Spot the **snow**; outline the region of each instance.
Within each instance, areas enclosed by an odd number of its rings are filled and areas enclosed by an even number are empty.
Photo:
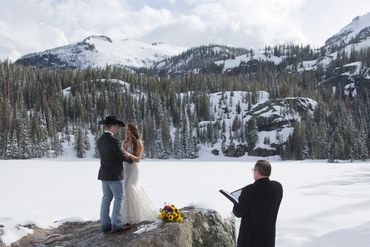
[[[254,51],[254,56],[250,56],[249,52],[248,54],[241,55],[236,57],[232,59],[221,60],[214,62],[217,65],[223,65],[223,72],[239,66],[241,62],[247,62],[252,60],[265,61],[270,61],[277,65],[281,63],[284,56],[278,57],[271,54],[271,51],[266,55],[264,50],[256,50],[258,51]]]
[[[287,102],[289,100],[295,100],[304,108],[308,109],[307,113],[312,114],[312,110],[317,106],[317,102],[308,98],[290,97],[275,99],[273,103],[264,105],[260,105],[269,101],[269,93],[264,91],[249,92],[239,91],[235,91],[231,92],[222,92],[214,93],[209,95],[209,101],[211,110],[210,115],[214,115],[214,121],[203,121],[199,123],[200,128],[207,128],[207,125],[211,122],[214,124],[217,120],[221,121],[225,121],[226,130],[224,134],[226,138],[226,146],[230,145],[230,135],[234,118],[237,117],[246,124],[253,116],[259,116],[268,118],[274,116],[274,122],[280,122],[294,120],[299,122],[301,118],[298,112],[289,106]],[[255,148],[272,149],[276,149],[269,146],[272,144],[279,144],[286,141],[293,132],[294,129],[289,125],[285,125],[281,128],[269,131],[258,131],[258,141]],[[210,146],[203,146],[200,148],[210,151],[213,149],[221,150],[221,139],[217,142]],[[255,104],[249,107],[249,102],[248,97],[250,100],[253,94],[255,96],[256,100]],[[240,104],[240,114],[237,114],[235,105]],[[270,140],[269,144],[264,144],[265,137]],[[240,142],[237,140],[233,140],[234,144],[236,145]],[[180,97],[185,97],[182,93]],[[227,107],[228,112],[224,111]]]
[[[344,88],[345,89],[344,92],[345,95],[350,95],[350,91],[352,93],[352,97],[356,96],[357,95],[357,91],[355,85],[355,83],[351,83],[347,84]]]
[[[117,79],[98,79],[95,81],[100,82],[104,82],[109,81],[107,82],[115,83],[121,86],[123,90],[121,91],[125,92],[127,89],[129,92],[131,84],[128,83],[124,81]],[[62,95],[68,97],[71,93],[71,87],[66,87],[68,88],[63,89],[62,93],[64,94]],[[81,83],[89,83],[94,81],[92,80],[87,82],[85,81]]]
[[[43,52],[30,54],[23,56],[23,58],[31,57],[36,54],[42,56],[46,54],[56,55],[62,62],[67,62],[69,66],[74,66],[83,69],[89,67],[104,67],[107,65],[115,65],[131,67],[149,67],[158,62],[166,58],[180,54],[188,48],[180,46],[163,43],[158,43],[150,44],[143,42],[128,39],[120,40],[111,40],[110,38],[103,36],[90,36],[82,42],[77,43],[49,50]]]
[[[100,56],[96,57],[97,61],[94,61],[97,67],[101,67],[107,64],[124,64],[128,66],[134,67],[151,66],[155,62],[159,61],[167,57],[177,55],[186,50],[184,47],[176,46],[160,43],[155,45],[151,45],[143,42],[131,40],[118,40],[111,43],[100,39],[94,39],[89,42],[94,45]]]
[[[370,215],[370,201],[368,195],[370,188],[370,162],[343,163],[331,164],[324,161],[281,161],[276,157],[270,157],[273,169],[271,178],[280,181],[284,188],[284,195],[277,221],[276,247],[338,246],[365,247],[370,241],[370,219],[366,216]],[[99,159],[72,159],[67,155],[57,159],[11,160],[2,160],[0,164],[0,183],[2,203],[0,205],[0,224],[4,234],[0,239],[7,245],[32,231],[25,226],[32,223],[42,227],[55,227],[66,221],[97,220],[99,216],[99,210],[101,195],[101,186],[97,178]],[[154,204],[159,209],[166,203],[174,204],[179,208],[190,205],[217,210],[224,218],[231,217],[232,204],[217,191],[221,189],[232,191],[253,182],[250,170],[259,157],[241,157],[233,159],[216,156],[202,151],[199,160],[143,160],[140,165],[141,182]],[[159,226],[159,222],[143,226],[136,234],[140,234]]]
[[[364,78],[366,79],[370,79],[370,68],[368,68],[364,73]]]
[[[354,18],[350,24],[341,29],[337,35],[340,36],[340,35],[344,35],[343,39],[342,40],[346,42],[346,43],[350,41],[351,41],[351,39],[356,37],[360,32],[362,30],[365,28],[370,26],[370,13],[368,13],[368,14]]]
[[[140,234],[148,232],[156,229],[159,228],[162,223],[160,220],[158,220],[152,223],[141,226],[139,229],[134,232],[134,234]]]
[[[268,138],[270,144],[274,143],[278,144],[286,142],[288,140],[289,136],[293,134],[294,128],[292,127],[287,127],[279,130],[266,131],[262,131],[258,132],[258,142],[256,143],[256,147],[267,149],[273,149],[275,148],[271,148],[270,145],[267,145],[263,143],[266,137],[267,138]]]
[[[355,62],[347,64],[342,67],[347,70],[350,70],[344,73],[342,73],[342,75],[346,75],[350,76],[354,75],[358,75],[360,74],[360,70],[362,66],[362,62],[358,61],[360,62]],[[353,68],[355,69],[352,69]]]
[[[302,63],[302,67],[297,70],[299,72],[312,70],[316,70],[317,68],[316,63],[317,65],[317,60],[313,60],[309,61],[303,61]]]

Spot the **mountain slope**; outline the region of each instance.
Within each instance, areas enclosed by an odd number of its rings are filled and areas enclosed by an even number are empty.
[[[336,34],[329,38],[325,43],[326,48],[331,48],[336,46],[340,46],[342,47],[351,44],[356,44],[362,42],[368,41],[370,37],[370,11],[368,14],[354,18],[351,23],[343,28]],[[370,41],[368,44],[370,45]]]
[[[248,52],[248,50],[244,48],[239,48],[231,47],[223,45],[208,45],[206,46],[194,47],[176,56],[171,57],[159,62],[153,67],[154,73],[163,76],[171,76],[182,75],[188,73],[197,73],[201,71],[206,72],[204,71],[213,72],[220,69],[216,67],[220,65],[214,63],[219,60],[232,59]]]
[[[83,69],[89,67],[103,67],[107,65],[114,65],[130,67],[150,67],[155,63],[168,57],[176,55],[187,49],[183,47],[161,43],[149,44],[142,42],[131,40],[113,40],[105,36],[90,36],[81,42],[37,53],[26,55],[17,60],[16,63],[19,64],[35,66],[41,68],[73,68]]]

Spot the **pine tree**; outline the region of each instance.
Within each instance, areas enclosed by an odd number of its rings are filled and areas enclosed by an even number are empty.
[[[20,123],[19,135],[20,141],[21,139],[22,144],[20,148],[20,158],[23,159],[27,159],[32,158],[32,144],[30,138],[30,130],[29,126],[28,117],[24,115],[23,122]]]
[[[328,158],[329,162],[332,162],[336,160],[337,159],[343,159],[344,153],[343,155],[344,149],[344,141],[342,136],[337,127],[329,140],[330,145],[329,146],[329,153]]]
[[[86,147],[84,141],[84,133],[82,127],[80,126],[81,127],[77,127],[75,134],[74,148],[76,152],[76,157],[79,158],[83,158],[86,152]]]
[[[6,156],[5,154],[6,159],[18,159],[19,156],[18,141],[15,134],[10,134],[8,139],[9,141],[6,147]]]
[[[257,143],[258,139],[258,135],[257,126],[255,118],[251,118],[247,123],[247,125],[245,129],[245,135],[247,144],[247,148],[248,152],[251,152],[255,147]]]
[[[168,158],[171,152],[172,141],[171,139],[169,121],[168,116],[165,112],[161,126],[161,134],[164,151],[164,158]]]
[[[54,152],[54,156],[55,158],[61,155],[63,152],[61,140],[58,134],[57,134],[53,136],[51,142],[51,148]]]
[[[168,158],[168,154],[165,148],[164,147],[163,139],[162,134],[162,129],[157,129],[156,132],[156,142],[155,149],[156,147],[155,153],[156,151],[157,158],[162,159],[166,159]]]
[[[101,135],[101,128],[98,128],[96,134],[95,132],[94,141],[95,145],[94,152],[94,158],[100,158],[100,154],[97,148],[97,142]]]
[[[90,150],[91,147],[89,138],[89,134],[87,128],[85,128],[84,135],[84,144],[85,148],[87,151]]]
[[[49,151],[49,144],[47,127],[46,123],[45,116],[42,116],[40,120],[39,118],[38,135],[38,141],[37,150],[36,148],[37,157],[41,158],[42,157]]]
[[[361,124],[356,140],[355,138],[355,142],[354,149],[355,147],[356,158],[363,160],[366,160],[368,157],[368,153],[367,142],[366,140],[368,135],[366,132],[365,125],[364,127],[364,122],[361,122]]]
[[[173,151],[174,149],[174,154],[176,159],[181,159],[185,157],[184,149],[182,139],[181,132],[179,128],[176,128],[175,135],[174,144]]]

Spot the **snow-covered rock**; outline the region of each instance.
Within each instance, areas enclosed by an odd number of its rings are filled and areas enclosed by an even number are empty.
[[[143,247],[158,246],[168,247],[177,246],[189,247],[194,246],[218,246],[231,247],[235,246],[235,231],[233,222],[223,218],[215,210],[206,210],[189,207],[180,209],[187,219],[182,223],[166,223],[159,220],[152,222],[142,222],[123,232],[115,234],[107,233],[105,234],[101,233],[99,223],[95,221],[79,222],[67,222],[55,229],[43,229],[33,226],[35,234],[26,236],[17,242],[12,244],[12,246],[79,246],[83,247],[92,246],[112,247],[125,246],[139,246]]]
[[[309,98],[301,97],[290,97],[274,99],[269,99],[269,93],[264,91],[250,92],[235,91],[233,92],[223,92],[210,94],[210,106],[209,108],[214,119],[211,123],[224,122],[226,129],[224,133],[227,141],[225,143],[226,155],[236,157],[244,155],[246,151],[245,143],[244,143],[234,137],[233,143],[230,142],[230,135],[234,135],[237,132],[243,130],[233,130],[233,123],[237,117],[241,125],[245,125],[252,117],[256,120],[258,135],[258,140],[254,152],[251,152],[249,155],[269,156],[277,154],[276,147],[286,142],[294,130],[294,123],[301,121],[301,114],[306,112],[312,114],[317,105],[316,101]],[[210,147],[210,151],[214,149],[222,150],[221,140]],[[199,123],[200,129],[206,129],[210,121],[204,121]],[[237,104],[240,108],[238,109]]]

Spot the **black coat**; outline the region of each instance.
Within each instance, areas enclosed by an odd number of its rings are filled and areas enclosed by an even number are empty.
[[[121,149],[121,144],[119,140],[112,136],[112,134],[106,132],[97,140],[97,148],[100,154],[100,167],[98,177],[99,180],[110,181],[115,181],[124,179],[124,174],[123,161],[127,162],[132,163],[131,159],[125,157]]]
[[[270,181],[269,178],[262,178],[243,188],[239,200],[239,204],[235,204],[233,210],[234,215],[242,218],[239,233],[237,244],[238,247],[275,247],[275,234],[276,230],[275,228],[277,216],[283,194],[283,190],[281,184],[275,181]]]

